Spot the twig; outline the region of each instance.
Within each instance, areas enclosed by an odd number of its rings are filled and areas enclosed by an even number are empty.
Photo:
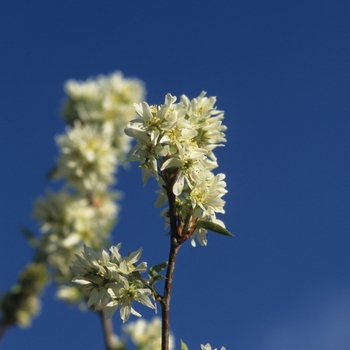
[[[3,324],[0,324],[0,343],[1,343],[8,328],[9,327]]]
[[[103,331],[107,350],[114,350],[116,349],[115,345],[114,336],[115,338],[113,328],[112,321],[111,319],[107,319],[105,318],[102,310],[101,311],[97,311],[102,323]]]
[[[169,350],[169,343],[170,321],[170,305],[172,285],[175,266],[176,259],[177,255],[180,245],[177,241],[175,237],[171,237],[171,244],[167,271],[163,297],[161,301],[162,315],[162,350]]]
[[[170,304],[173,278],[176,260],[179,249],[181,245],[178,240],[178,227],[179,223],[176,216],[176,197],[173,192],[173,186],[177,176],[172,176],[166,183],[166,188],[169,205],[170,227],[170,249],[165,283],[163,296],[160,301],[162,312],[162,350],[169,350],[170,317]]]

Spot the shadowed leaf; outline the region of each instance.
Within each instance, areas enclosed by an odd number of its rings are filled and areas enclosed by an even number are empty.
[[[228,230],[221,226],[213,222],[209,221],[199,220],[196,225],[197,228],[203,228],[213,232],[227,236],[229,236],[233,237],[234,235],[229,232]]]

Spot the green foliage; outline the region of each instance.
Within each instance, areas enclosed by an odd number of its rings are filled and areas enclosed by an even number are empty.
[[[233,237],[234,235],[230,233],[227,229],[215,223],[210,221],[198,220],[196,225],[198,229],[199,228],[203,228],[213,232],[227,236],[229,236]]]
[[[169,262],[165,262],[158,264],[150,268],[149,273],[148,271],[148,276],[152,279],[157,275],[163,270],[167,267],[168,263]]]
[[[186,344],[181,340],[180,339],[181,343],[181,350],[188,350],[188,348]]]
[[[54,179],[55,175],[57,174],[58,168],[56,165],[55,167],[54,167],[48,171],[45,177],[46,179],[50,180]]]

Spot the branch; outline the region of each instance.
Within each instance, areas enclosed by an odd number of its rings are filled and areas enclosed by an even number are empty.
[[[97,311],[97,313],[101,319],[104,336],[107,350],[116,350],[115,339],[115,337],[113,329],[112,321],[111,319],[107,319],[105,318],[102,310],[101,311]]]
[[[8,326],[4,324],[0,324],[0,344],[2,340],[3,339],[6,332],[8,328]],[[2,321],[1,323],[3,323]]]
[[[165,283],[163,296],[160,301],[162,312],[162,350],[169,350],[169,343],[170,321],[170,305],[172,286],[176,260],[179,249],[181,245],[178,241],[178,224],[176,214],[176,198],[172,189],[177,176],[172,176],[166,183],[167,194],[169,205],[170,225],[171,229],[170,234],[170,249]]]
[[[169,257],[165,283],[163,297],[160,302],[162,310],[162,350],[169,350],[169,343],[170,321],[170,305],[172,286],[176,259],[180,245],[177,241],[175,237],[171,237],[171,241]]]

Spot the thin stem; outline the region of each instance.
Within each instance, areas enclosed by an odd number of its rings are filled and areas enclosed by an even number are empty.
[[[105,341],[107,350],[116,350],[114,338],[114,333],[113,329],[112,320],[111,319],[107,319],[105,318],[102,310],[97,312],[100,317],[102,324]]]
[[[162,312],[162,350],[169,350],[170,317],[170,305],[172,286],[173,282],[173,278],[178,251],[181,245],[178,240],[178,224],[176,214],[176,197],[173,192],[173,185],[177,177],[173,176],[166,181],[166,186],[167,194],[169,205],[170,227],[170,249],[165,283],[163,296],[160,301]]]
[[[180,245],[177,241],[175,237],[171,237],[170,251],[169,255],[168,266],[167,270],[163,297],[161,301],[162,315],[162,350],[169,350],[169,343],[170,321],[170,305],[172,286],[176,259],[177,255]]]
[[[3,324],[0,324],[0,344],[8,328],[9,327]]]

